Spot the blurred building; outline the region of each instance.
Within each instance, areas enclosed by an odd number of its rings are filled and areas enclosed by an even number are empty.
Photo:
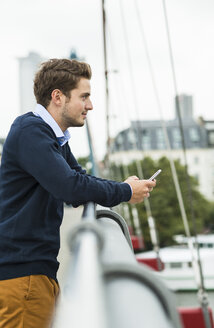
[[[85,61],[85,58],[81,56],[81,58],[78,53],[77,55],[77,52],[75,48],[72,48],[69,55],[69,59],[73,60],[74,59],[81,61]]]
[[[18,58],[19,66],[19,78],[20,100],[20,110],[21,114],[25,113],[34,109],[36,102],[33,91],[33,82],[35,73],[38,69],[41,62],[44,60],[38,53],[34,52],[30,52],[27,57],[22,57]]]
[[[177,106],[179,100],[184,135],[189,172],[189,174],[195,176],[199,184],[199,190],[207,199],[214,200],[214,121],[206,121],[202,118],[196,121],[193,117],[193,105],[192,96],[183,94],[175,97],[175,119],[165,122],[171,148],[171,156],[175,159],[180,159],[181,163],[184,164],[184,156],[182,146],[181,132],[180,132]],[[162,121],[154,120],[149,121],[132,121],[130,127],[118,133],[111,145],[111,151],[110,160],[116,163],[127,164],[137,159],[140,160],[147,156],[157,160],[163,156],[168,156],[164,134]]]
[[[180,108],[181,116],[184,119],[188,119],[192,120],[193,116],[193,97],[190,95],[182,94],[175,96],[175,103],[176,117],[178,117],[178,104],[180,105],[179,110]]]
[[[1,157],[3,149],[3,145],[5,141],[5,139],[4,138],[0,138],[0,160],[1,158]]]
[[[34,52],[30,52],[27,57],[22,57],[18,58],[19,66],[19,83],[20,105],[20,110],[21,114],[28,112],[33,110],[36,104],[36,102],[33,90],[33,83],[35,74],[38,69],[41,62],[45,61],[46,59],[41,57],[38,53]],[[76,50],[72,48],[69,55],[69,58],[72,59],[84,60],[84,58],[78,56]]]

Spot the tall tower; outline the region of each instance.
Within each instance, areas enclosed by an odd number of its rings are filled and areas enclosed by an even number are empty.
[[[181,118],[183,119],[192,120],[193,118],[193,99],[191,95],[184,94],[180,94],[175,97],[175,102],[176,114],[176,118],[178,118],[178,101],[180,106]]]
[[[38,69],[39,65],[43,60],[44,59],[40,57],[40,55],[34,52],[30,52],[27,57],[24,57],[18,58],[19,64],[19,76],[20,104],[20,110],[21,114],[25,113],[34,109],[36,102],[33,91],[33,82],[35,73]]]

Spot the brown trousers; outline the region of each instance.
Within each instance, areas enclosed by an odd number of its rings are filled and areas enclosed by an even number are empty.
[[[59,293],[59,287],[56,281],[44,275],[32,275],[28,276],[0,281],[0,328],[46,328],[51,327],[51,323],[54,312],[57,297]]]

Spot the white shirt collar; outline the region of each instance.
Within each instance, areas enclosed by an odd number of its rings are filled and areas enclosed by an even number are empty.
[[[41,117],[52,129],[57,137],[60,144],[62,147],[70,138],[70,134],[68,130],[66,130],[63,134],[63,132],[57,123],[51,115],[42,105],[38,104],[37,104],[34,111],[33,110],[34,115]]]

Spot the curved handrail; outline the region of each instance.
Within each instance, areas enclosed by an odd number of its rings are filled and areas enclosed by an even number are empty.
[[[129,232],[128,227],[125,220],[122,217],[122,216],[110,209],[106,209],[107,208],[103,209],[98,209],[96,212],[96,218],[99,219],[103,217],[108,217],[108,218],[113,220],[118,223],[122,231],[125,236],[128,243],[131,249],[133,250],[133,246],[131,240]]]
[[[167,288],[153,273],[150,269],[138,264],[134,255],[128,230],[125,220],[115,212],[105,208],[95,211],[96,205],[89,202],[84,209],[81,224],[77,225],[69,235],[69,246],[72,253],[72,257],[68,272],[68,276],[60,300],[54,325],[53,328],[67,328],[71,326],[75,328],[128,328],[133,326],[133,322],[138,325],[148,328],[154,327],[159,328],[181,328],[179,318],[172,293]]]

